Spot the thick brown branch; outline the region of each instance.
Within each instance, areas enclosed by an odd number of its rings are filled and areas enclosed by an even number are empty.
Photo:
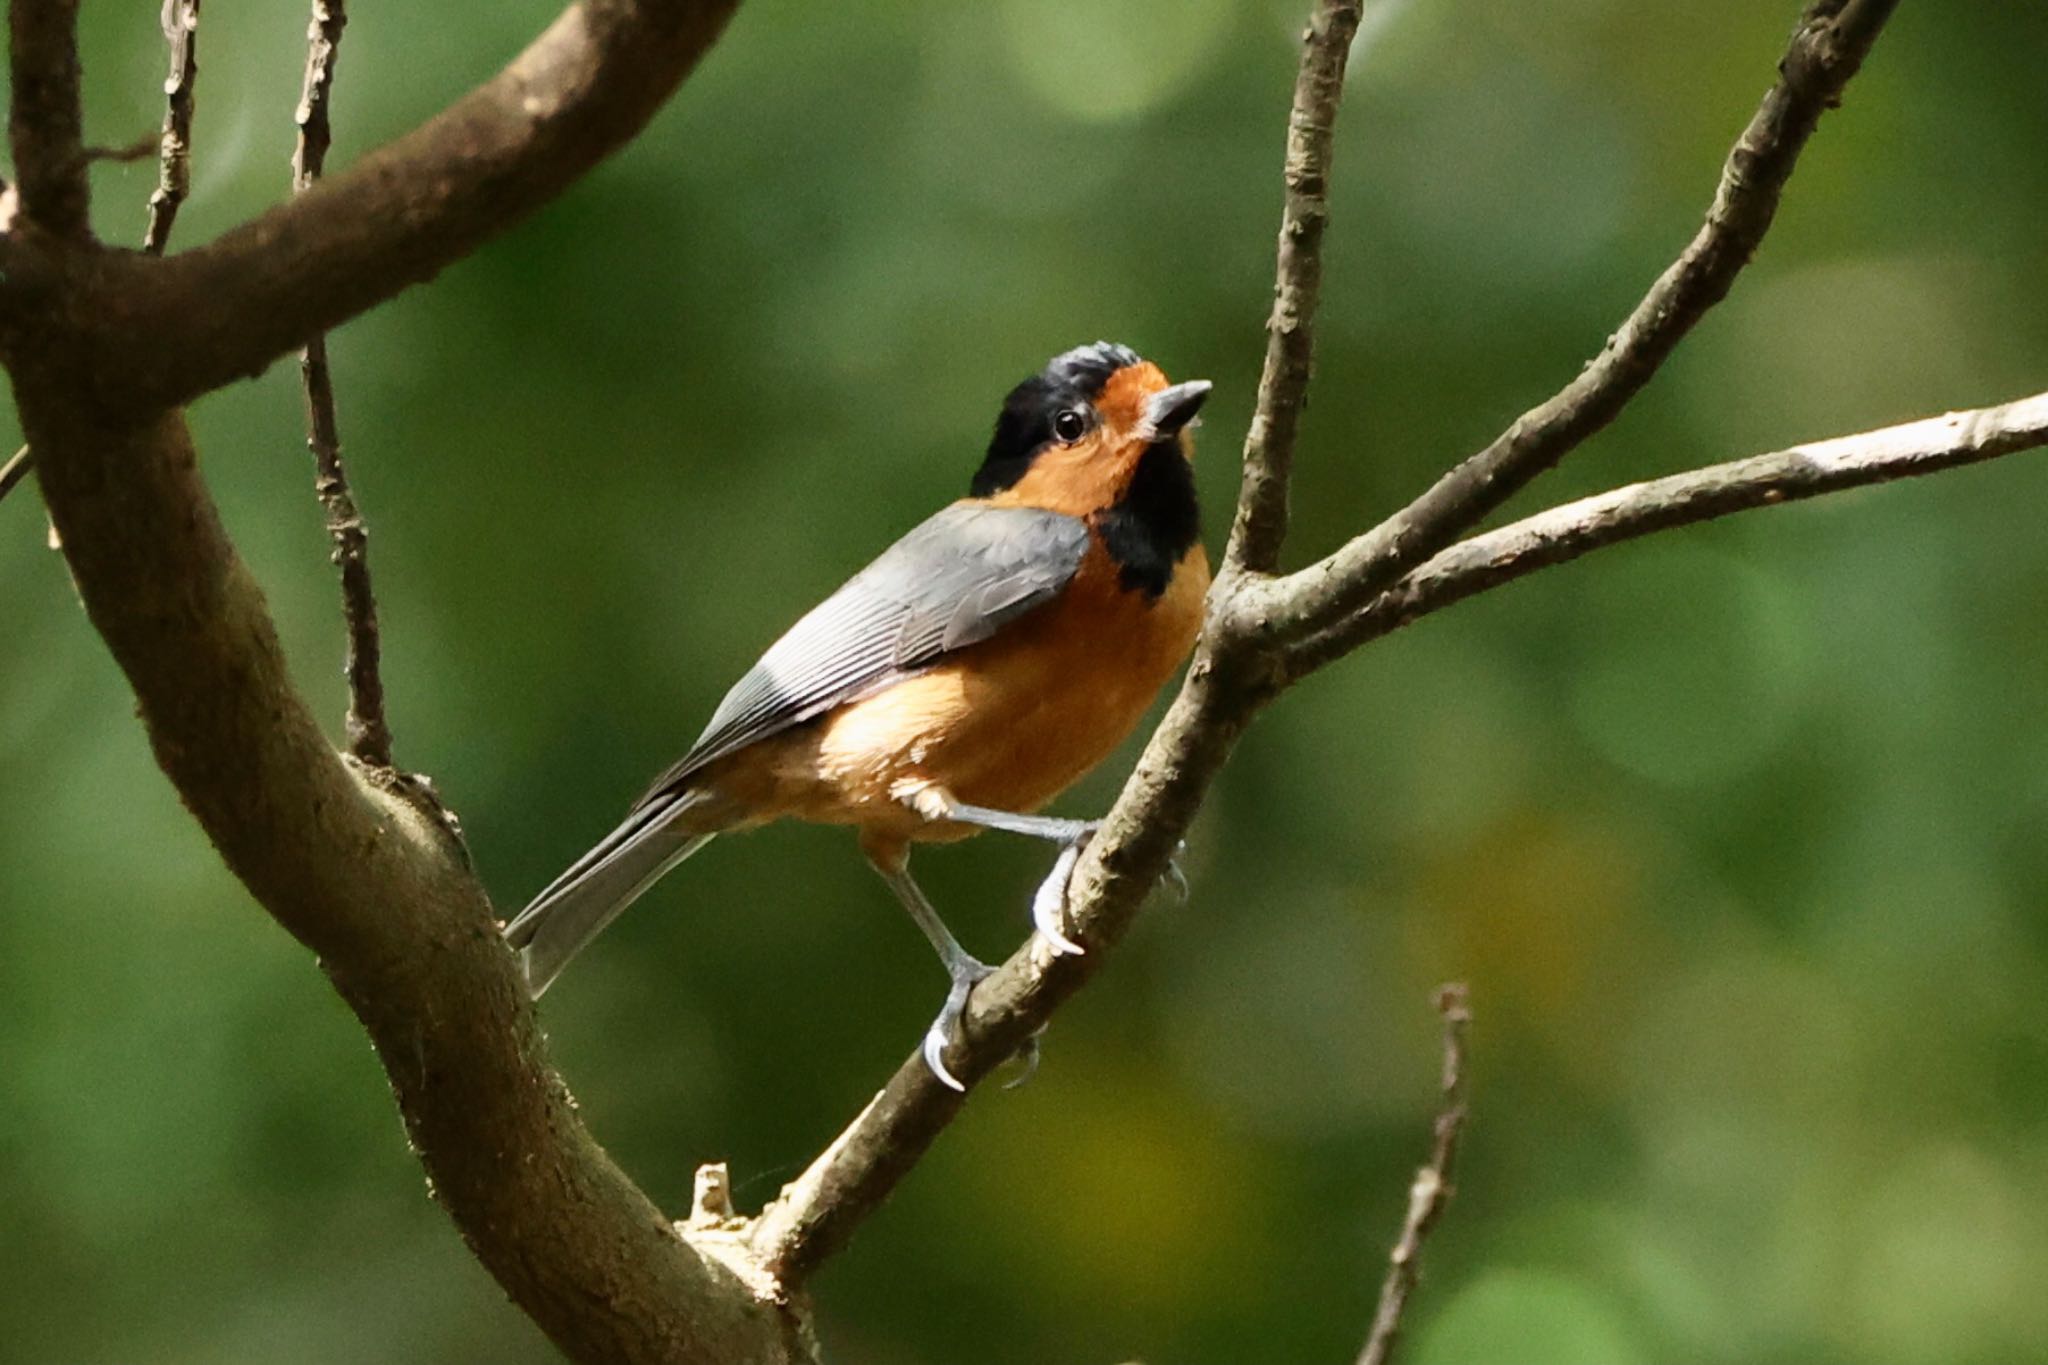
[[[642,128],[719,35],[738,0],[583,0],[569,9],[503,72],[418,129],[214,242],[155,263],[138,256],[108,255],[75,278],[94,323],[95,373],[120,378],[103,400],[130,410],[176,405],[237,378],[256,374],[279,357],[414,283],[425,280],[540,206]]]
[[[79,238],[89,235],[89,190],[84,146],[76,27],[78,0],[12,0],[10,11],[11,104],[9,133],[23,214],[58,237]]]
[[[87,612],[132,684],[158,760],[233,871],[278,921],[309,948],[372,1036],[435,1194],[506,1291],[576,1361],[714,1362],[791,1360],[795,1318],[762,1302],[731,1270],[686,1243],[585,1132],[560,1081],[546,1065],[541,1037],[484,895],[435,821],[346,765],[327,744],[290,679],[261,593],[226,537],[178,415],[122,427],[29,389],[20,411],[39,458],[39,480]]]
[[[1407,507],[1310,568],[1246,591],[1232,604],[1241,629],[1269,642],[1294,642],[1327,630],[1358,610],[1616,417],[1699,319],[1724,296],[1772,223],[1785,184],[1823,112],[1836,104],[1898,0],[1816,0],[1806,11],[1779,66],[1780,76],[1731,151],[1707,220],[1679,258],[1664,272],[1594,360],[1553,397],[1521,416],[1492,444],[1455,467]]]
[[[1274,303],[1267,325],[1267,347],[1254,415],[1246,437],[1240,497],[1227,560],[1236,567],[1269,573],[1277,563],[1287,524],[1289,485],[1300,417],[1306,398],[1321,277],[1321,247],[1328,216],[1328,194],[1336,117],[1342,96],[1348,57],[1363,9],[1360,0],[1321,0],[1303,37],[1304,52],[1293,97],[1284,166],[1285,199],[1277,252]]]
[[[1374,1319],[1357,1365],[1389,1365],[1401,1329],[1403,1314],[1419,1280],[1420,1258],[1426,1238],[1443,1215],[1454,1192],[1452,1181],[1456,1155],[1467,1111],[1465,1100],[1465,1048],[1470,1019],[1468,990],[1462,983],[1452,983],[1438,990],[1437,1007],[1443,1022],[1443,1050],[1439,1108],[1434,1122],[1432,1150],[1428,1162],[1418,1170],[1412,1187],[1401,1234],[1389,1257],[1389,1268],[1381,1288]]]
[[[191,135],[198,64],[197,35],[202,0],[166,0],[162,18],[169,51],[169,73],[165,84],[166,108],[159,148],[159,180],[148,204],[149,214],[142,250],[151,255],[163,255],[178,213],[190,190]]]
[[[385,716],[377,610],[367,559],[368,530],[350,489],[343,460],[325,335],[313,336],[300,355],[308,424],[308,445],[315,462],[315,483],[340,575],[346,631],[345,674],[351,695],[345,730],[350,751],[362,762],[381,769],[392,766],[392,736]],[[335,63],[347,18],[343,0],[313,0],[301,99],[294,113],[298,131],[293,161],[293,193],[305,193],[320,179],[331,140],[330,106]]]
[[[1808,444],[1623,487],[1548,510],[1445,549],[1333,631],[1314,638],[1288,655],[1289,672],[1302,673],[1429,613],[1548,566],[1564,563],[1595,549],[1671,528],[1840,490],[1923,475],[2048,445],[2048,392],[1999,406],[1961,412]]]

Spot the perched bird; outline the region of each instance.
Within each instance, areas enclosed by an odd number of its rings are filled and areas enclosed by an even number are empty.
[[[1033,918],[1055,951],[1081,951],[1062,931],[1067,876],[1095,823],[1033,814],[1111,754],[1193,648],[1210,578],[1200,532],[1188,428],[1212,387],[1204,380],[1175,384],[1128,348],[1100,341],[1059,355],[1008,394],[969,494],[918,525],[788,630],[726,695],[693,747],[642,795],[621,824],[549,885],[504,929],[536,998],[589,940],[665,873],[719,834],[786,818],[855,827],[862,850],[936,949],[952,983],[922,1055],[941,1082],[962,1088],[943,1062],[973,985],[991,971],[956,941],[907,871],[912,843],[950,842],[989,828],[1051,840],[1062,852],[1033,904]]]

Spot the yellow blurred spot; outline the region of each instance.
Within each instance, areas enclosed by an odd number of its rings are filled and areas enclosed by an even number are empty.
[[[1068,1287],[1078,1299],[1146,1312],[1186,1310],[1228,1288],[1246,1255],[1246,1241],[1260,1241],[1253,1156],[1186,1112],[1185,1099],[1134,1083],[1132,1071],[1077,1075],[1069,1057],[1068,1074],[1058,1078],[1059,1103],[1019,1106],[978,1136],[974,1171],[1001,1184],[984,1196],[990,1206],[1003,1209],[1005,1242],[1028,1253],[1042,1282]]]

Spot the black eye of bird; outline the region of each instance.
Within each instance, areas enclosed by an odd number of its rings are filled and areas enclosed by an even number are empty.
[[[1057,413],[1054,419],[1053,428],[1056,437],[1063,443],[1070,444],[1078,440],[1086,432],[1088,424],[1085,416],[1081,411],[1074,409],[1064,409]]]

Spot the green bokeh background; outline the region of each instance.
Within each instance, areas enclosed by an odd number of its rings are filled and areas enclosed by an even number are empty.
[[[1191,838],[1192,902],[1155,907],[1098,983],[1059,1016],[1031,1086],[982,1095],[816,1288],[834,1358],[868,1363],[1340,1361],[1355,1351],[1433,1106],[1435,982],[1473,983],[1474,1113],[1460,1188],[1411,1320],[1415,1365],[2016,1361],[2048,1352],[2048,465],[2030,457],[1697,528],[1541,575],[1387,640],[1294,692],[1248,735]],[[335,337],[344,439],[370,522],[400,756],[441,784],[501,905],[514,906],[607,827],[777,629],[963,486],[1002,391],[1057,349],[1106,335],[1216,386],[1199,471],[1218,547],[1259,360],[1300,0],[826,6],[755,0],[648,135],[529,224]],[[29,489],[0,512],[0,1357],[26,1362],[520,1362],[553,1358],[427,1200],[368,1045],[309,960],[232,882],[152,764],[122,681],[79,612]],[[1373,8],[1341,130],[1316,391],[1297,481],[1296,561],[1364,527],[1573,373],[1699,222],[1721,157],[1772,75],[1794,0],[1639,5],[1617,0],[1385,0]],[[1811,148],[1760,260],[1625,418],[1520,504],[2038,389],[2048,382],[2048,9],[1993,0],[1914,0]],[[758,1206],[855,1111],[915,1040],[943,989],[926,949],[839,832],[789,827],[718,844],[622,920],[546,1002],[556,1054],[593,1128],[666,1207],[681,1207],[699,1161],[729,1159],[741,1202]],[[288,364],[193,411],[211,481],[322,715],[341,714],[338,614]],[[189,245],[262,208],[285,187],[304,11],[270,3],[207,10]],[[410,125],[501,64],[551,13],[539,0],[359,9],[341,55],[336,165]],[[90,138],[124,143],[157,121],[162,57],[152,2],[85,8]],[[990,838],[922,859],[925,884],[970,944],[996,955],[1018,942],[1043,850]],[[96,171],[101,233],[137,240],[152,169]],[[1062,803],[1089,814],[1112,797],[1129,755]]]

